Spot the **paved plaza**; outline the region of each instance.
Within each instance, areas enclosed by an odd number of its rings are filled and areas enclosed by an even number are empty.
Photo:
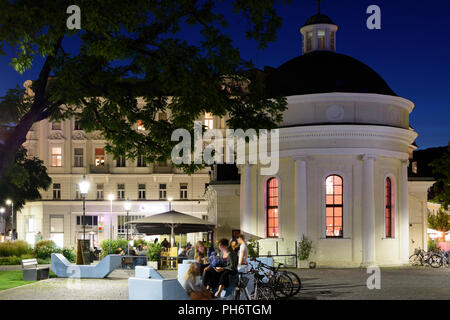
[[[368,290],[366,284],[368,276],[365,269],[314,269],[296,270],[303,282],[303,289],[294,299],[426,299],[450,299],[450,269],[412,268],[382,268],[381,273],[381,290]],[[56,299],[67,300],[128,300],[128,277],[133,276],[134,271],[116,270],[106,279],[83,279],[76,281],[70,279],[54,278],[15,288],[0,291],[0,300],[12,299],[17,300],[52,300]],[[163,276],[167,278],[176,278],[176,271],[162,271]]]

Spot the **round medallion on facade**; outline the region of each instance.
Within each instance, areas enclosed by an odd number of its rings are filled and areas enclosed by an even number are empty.
[[[332,121],[339,121],[344,119],[344,109],[342,106],[336,105],[332,105],[334,106],[330,106],[326,111],[326,114],[327,120]]]

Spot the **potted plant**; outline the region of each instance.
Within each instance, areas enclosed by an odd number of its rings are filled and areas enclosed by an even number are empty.
[[[158,269],[158,265],[160,260],[161,250],[161,244],[159,243],[148,243],[147,258],[148,256],[148,263],[147,265],[152,267],[156,269]]]
[[[251,258],[255,258],[259,257],[259,249],[258,242],[256,239],[252,239],[250,240],[249,240],[247,245],[248,247],[248,256]]]
[[[300,268],[309,268],[310,266],[309,258],[312,250],[312,241],[303,235],[301,240],[298,245],[298,258],[300,262]]]

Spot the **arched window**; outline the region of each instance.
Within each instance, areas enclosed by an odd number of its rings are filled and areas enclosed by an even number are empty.
[[[275,238],[279,236],[279,228],[278,224],[279,210],[279,195],[278,182],[277,178],[271,178],[267,181],[266,192],[266,236],[271,238]]]
[[[326,237],[343,237],[343,180],[341,176],[335,175],[331,175],[326,178]]]
[[[385,237],[388,238],[392,238],[393,236],[393,220],[392,209],[393,205],[392,196],[392,183],[390,177],[386,178],[385,189]]]

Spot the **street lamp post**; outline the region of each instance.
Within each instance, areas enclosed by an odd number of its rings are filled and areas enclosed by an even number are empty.
[[[109,248],[108,253],[111,254],[111,250],[112,232],[112,203],[114,199],[114,194],[110,194],[109,193],[108,198],[110,202],[110,224],[109,237],[110,239],[109,244]]]
[[[128,198],[124,205],[124,208],[126,212],[126,216],[127,228],[126,226],[127,234],[127,242],[129,239],[129,230],[128,232],[129,226],[128,224],[129,220],[129,213],[131,209],[131,204],[128,200]]]
[[[175,246],[174,245],[175,240],[174,239],[174,228],[172,223],[171,230],[171,247]],[[167,199],[169,203],[169,211],[173,210],[171,208],[171,203],[173,199],[174,198],[170,197]]]
[[[6,204],[11,206],[11,240],[16,240],[13,239],[14,233],[14,204],[12,200],[8,199],[6,200]]]
[[[86,212],[85,204],[85,200],[88,193],[89,188],[90,184],[89,183],[86,179],[86,176],[83,176],[83,180],[79,183],[80,194],[81,192],[83,203],[83,220],[82,224],[83,228],[83,240],[85,240],[85,210]]]
[[[127,200],[124,204],[124,208],[126,212],[126,235],[127,241],[128,255],[130,255],[129,237],[129,223],[128,225],[129,219],[129,213],[131,209],[131,204],[129,200],[127,198]]]
[[[1,219],[3,226],[3,232],[4,234],[6,230],[5,229],[4,218],[5,209],[4,207],[0,207]]]

